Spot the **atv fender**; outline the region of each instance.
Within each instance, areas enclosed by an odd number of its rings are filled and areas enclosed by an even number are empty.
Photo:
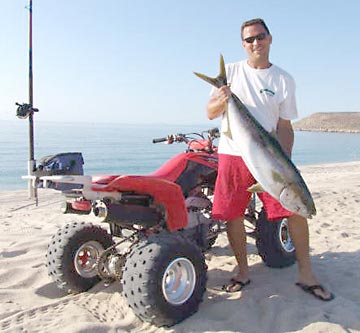
[[[181,187],[175,183],[167,180],[150,176],[125,176],[120,176],[114,179],[106,185],[101,187],[93,186],[91,191],[102,192],[122,192],[131,191],[136,193],[149,195],[154,198],[154,204],[162,205],[165,210],[167,227],[169,231],[175,231],[186,227],[188,223],[185,202]]]

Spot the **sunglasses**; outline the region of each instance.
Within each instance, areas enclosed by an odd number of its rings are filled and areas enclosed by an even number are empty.
[[[263,32],[264,33],[259,33],[258,35],[250,37],[244,38],[244,41],[247,43],[252,44],[255,40],[260,41],[265,39],[267,35],[267,33]]]

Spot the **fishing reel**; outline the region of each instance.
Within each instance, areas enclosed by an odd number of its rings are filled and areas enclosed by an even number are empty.
[[[24,104],[15,103],[18,107],[16,111],[16,116],[20,119],[24,119],[28,118],[32,113],[40,111],[36,108],[33,108],[31,104],[22,103]]]

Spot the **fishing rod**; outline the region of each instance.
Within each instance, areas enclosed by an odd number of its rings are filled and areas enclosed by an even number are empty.
[[[17,117],[21,119],[29,118],[29,149],[28,172],[28,176],[29,178],[28,183],[29,197],[34,198],[37,202],[37,189],[34,183],[30,178],[33,174],[36,168],[36,162],[34,156],[34,117],[33,119],[34,112],[38,112],[38,109],[33,107],[33,77],[32,40],[32,0],[29,0],[29,5],[27,8],[29,11],[29,102],[21,104],[17,103],[15,104],[18,106],[17,111]]]

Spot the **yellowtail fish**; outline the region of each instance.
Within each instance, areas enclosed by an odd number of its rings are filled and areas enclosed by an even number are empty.
[[[231,96],[226,113],[228,128],[221,134],[229,136],[236,143],[237,143],[242,155],[243,160],[258,183],[247,190],[254,192],[264,191],[268,193],[280,202],[284,208],[303,217],[310,218],[317,213],[314,202],[310,192],[300,173],[288,156],[283,150],[276,138],[276,134],[267,132],[257,120],[252,115],[241,101],[235,94],[231,92]],[[218,88],[227,85],[227,81],[223,56],[221,54],[220,63],[220,73],[215,79],[196,72],[194,74],[209,83]]]

